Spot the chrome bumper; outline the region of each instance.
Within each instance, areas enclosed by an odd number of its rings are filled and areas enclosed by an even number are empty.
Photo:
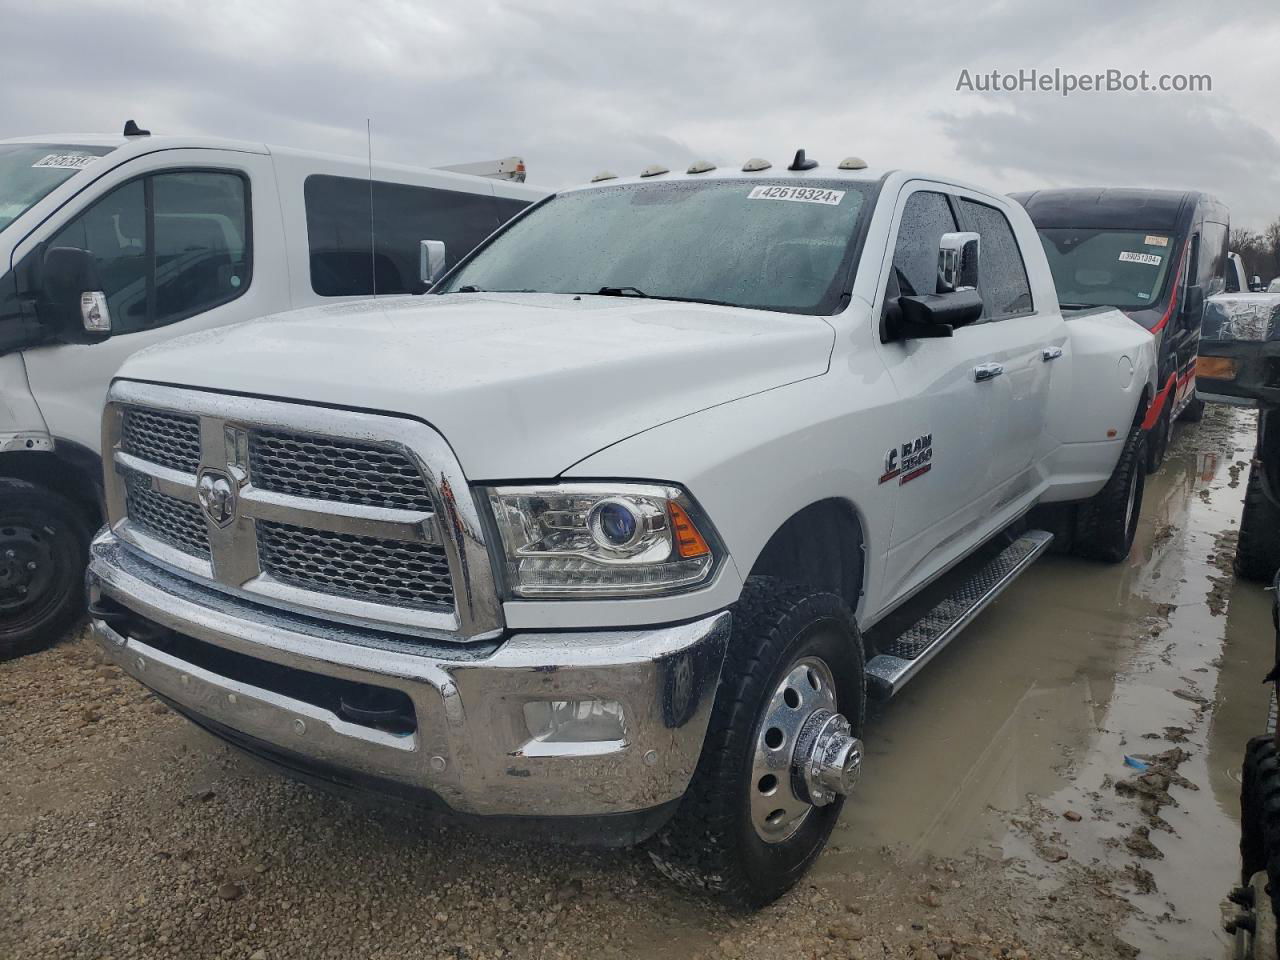
[[[144,642],[96,615],[92,627],[108,655],[129,674],[200,723],[234,732],[276,751],[361,778],[433,793],[458,812],[489,816],[596,816],[649,810],[682,796],[699,757],[729,635],[730,613],[721,612],[692,623],[655,629],[513,634],[500,643],[476,646],[376,634],[285,613],[206,588],[147,562],[106,529],[94,539],[87,578],[91,604],[101,609],[104,599],[157,626],[214,647],[313,675],[402,691],[412,703],[417,729],[403,734],[352,722],[330,709],[257,685],[252,670],[228,677],[166,652],[163,641]],[[530,736],[523,705],[544,700],[615,700],[623,706],[626,734],[621,740],[549,745]]]

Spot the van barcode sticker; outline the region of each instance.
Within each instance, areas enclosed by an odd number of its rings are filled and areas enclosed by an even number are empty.
[[[32,164],[32,168],[46,168],[79,169],[86,166],[97,158],[93,155],[77,154],[49,154]]]
[[[1169,238],[1156,235],[1147,235],[1144,239],[1144,243],[1149,246],[1159,246],[1164,247],[1168,245]]]
[[[1162,257],[1158,255],[1135,252],[1123,251],[1118,255],[1118,260],[1122,262],[1131,262],[1140,263],[1148,265],[1158,266],[1162,261]]]
[[[827,205],[838,205],[847,191],[822,188],[772,185],[774,186],[759,185],[753,188],[748,195],[748,199],[755,200],[763,199],[815,203]]]

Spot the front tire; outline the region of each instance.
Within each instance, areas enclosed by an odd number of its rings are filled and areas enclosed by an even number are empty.
[[[1131,550],[1141,513],[1148,459],[1146,449],[1147,437],[1139,418],[1133,424],[1127,437],[1120,457],[1105,487],[1092,498],[1080,504],[1076,516],[1073,543],[1074,552],[1081,557],[1112,563],[1123,561]]]
[[[1268,584],[1280,568],[1280,509],[1268,497],[1264,488],[1262,467],[1256,460],[1251,468],[1246,490],[1234,568],[1239,577]]]
[[[1170,406],[1166,404],[1160,414],[1157,421],[1147,433],[1145,440],[1145,469],[1148,474],[1154,473],[1163,463],[1167,450],[1172,438],[1173,428],[1173,422],[1170,413]]]
[[[836,596],[764,577],[751,577],[734,609],[733,632],[703,750],[691,783],[673,819],[649,844],[649,854],[663,875],[687,887],[709,892],[735,907],[760,909],[791,889],[822,851],[843,807],[841,796],[810,794],[802,770],[794,763],[816,726],[837,712],[847,719],[846,733],[860,738],[865,711],[865,668],[860,635],[846,604]]]
[[[1197,397],[1193,397],[1187,404],[1179,415],[1178,420],[1182,422],[1194,423],[1202,420],[1206,404],[1205,401]]]
[[[89,532],[80,512],[65,496],[18,479],[0,479],[0,662],[55,643],[82,613],[84,604],[83,576],[87,558]]]

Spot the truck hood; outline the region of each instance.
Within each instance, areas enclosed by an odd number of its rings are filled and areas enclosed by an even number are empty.
[[[826,372],[835,330],[821,318],[666,301],[546,294],[460,294],[336,303],[184,336],[133,355],[118,376],[160,383],[406,415],[428,422],[446,437],[471,480],[552,478],[585,456],[636,433],[706,408]]]

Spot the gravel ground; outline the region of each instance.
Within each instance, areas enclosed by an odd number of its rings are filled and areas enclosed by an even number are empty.
[[[21,958],[196,957],[278,960],[289,958],[707,957],[1121,957],[1133,955],[1112,933],[1129,908],[1109,890],[1110,879],[1068,862],[1059,892],[1039,892],[1015,864],[980,858],[904,863],[888,851],[872,852],[855,872],[826,874],[756,916],[735,915],[669,886],[637,851],[591,851],[498,840],[448,824],[424,823],[407,810],[342,799],[280,777],[237,755],[177,717],[99,657],[88,637],[79,636],[53,649],[0,667],[0,878],[0,956]]]

